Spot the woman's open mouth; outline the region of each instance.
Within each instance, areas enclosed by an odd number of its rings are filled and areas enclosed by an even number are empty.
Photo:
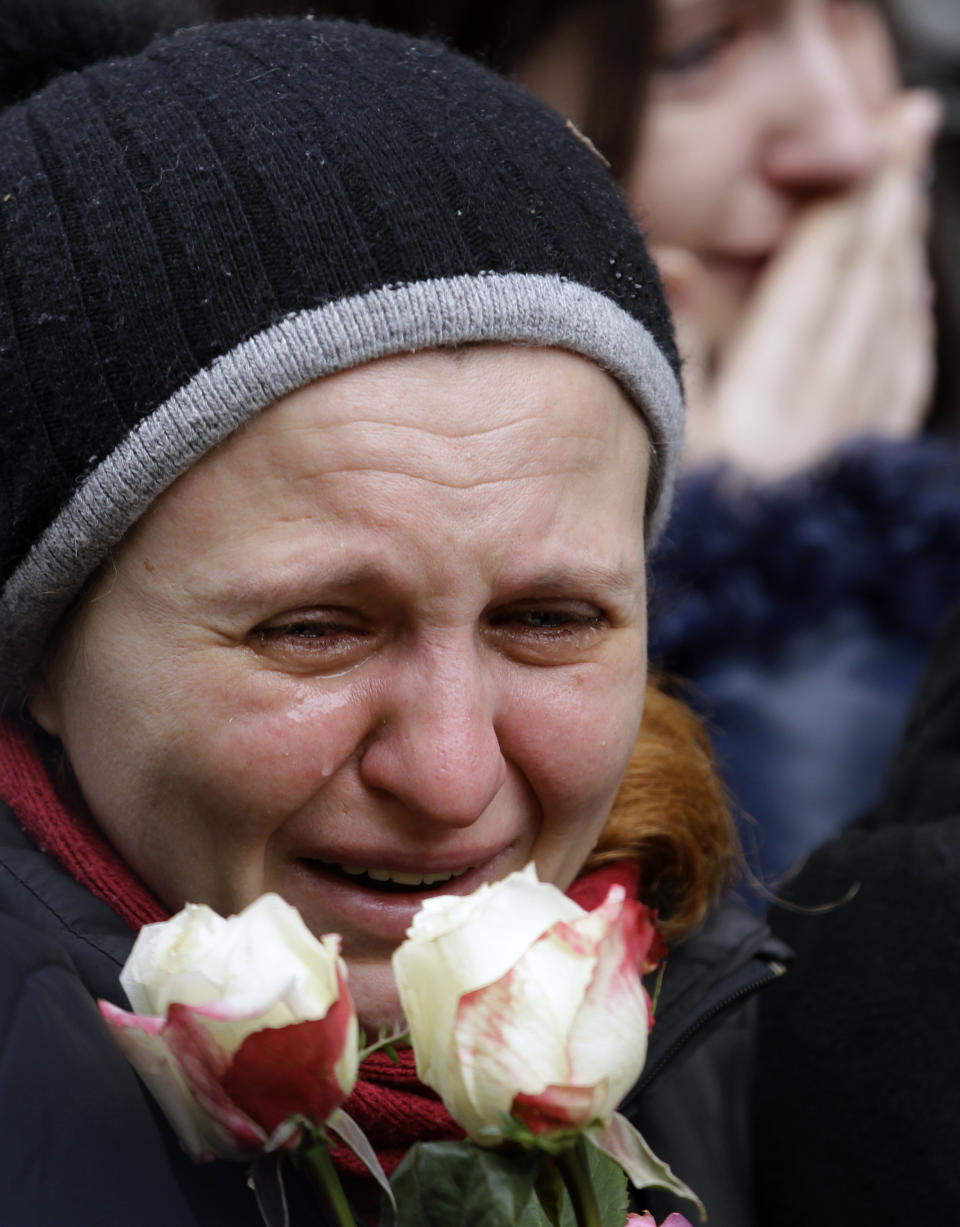
[[[417,911],[428,900],[444,895],[466,895],[516,868],[519,858],[512,846],[479,858],[472,864],[446,869],[435,865],[419,870],[407,863],[402,868],[374,863],[361,864],[351,860],[335,861],[313,856],[297,857],[295,879],[279,892],[300,908],[309,925],[316,932],[336,931],[345,935],[347,956],[360,949],[365,941],[392,946],[402,940]]]
[[[340,875],[351,884],[386,893],[423,893],[452,882],[470,872],[470,868],[457,872],[419,873],[379,868],[314,861],[315,866],[327,872]]]

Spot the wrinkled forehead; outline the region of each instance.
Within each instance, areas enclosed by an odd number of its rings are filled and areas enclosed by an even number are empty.
[[[509,504],[517,484],[571,478],[596,488],[598,500],[605,486],[618,482],[633,502],[632,520],[642,538],[652,441],[643,420],[618,383],[597,364],[565,350],[508,344],[481,344],[386,357],[316,381],[287,395],[251,419],[189,469],[148,510],[131,532],[137,535],[162,506],[184,533],[213,518],[222,504],[245,500],[294,523],[299,505],[305,514],[346,485],[361,514],[368,513],[364,503],[385,507],[405,500],[425,486],[447,494],[449,506],[464,511],[502,501]]]

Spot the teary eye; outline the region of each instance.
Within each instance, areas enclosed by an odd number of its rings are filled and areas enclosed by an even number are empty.
[[[339,634],[348,633],[355,633],[356,628],[339,621],[324,619],[311,619],[278,624],[257,628],[253,634],[262,642],[276,641],[288,637],[295,640],[328,640]]]
[[[369,652],[375,637],[367,625],[359,618],[346,611],[331,609],[314,612],[282,616],[255,627],[248,636],[248,642],[265,660],[282,668],[298,672],[323,672],[326,668],[345,668]]]
[[[564,609],[528,609],[514,612],[510,617],[519,623],[535,628],[556,628],[570,624],[581,626],[593,623],[596,619]]]
[[[610,620],[602,610],[589,601],[549,599],[502,606],[490,612],[486,619],[489,639],[504,656],[526,665],[539,666],[560,666],[582,662],[598,650],[611,626]]]
[[[598,627],[604,623],[604,615],[592,605],[578,602],[568,604],[558,603],[512,606],[496,610],[490,615],[489,622],[492,628],[503,630],[512,630],[518,633],[530,632],[552,634],[561,633],[565,634],[582,633]]]

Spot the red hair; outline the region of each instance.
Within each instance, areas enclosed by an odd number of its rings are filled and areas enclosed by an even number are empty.
[[[739,842],[724,787],[716,771],[710,742],[700,720],[682,700],[668,693],[657,678],[648,683],[641,733],[607,823],[584,868],[590,869],[627,857],[641,860],[645,903],[659,908],[661,928],[667,941],[676,941],[690,933],[701,921],[711,901],[731,885],[739,859]]]

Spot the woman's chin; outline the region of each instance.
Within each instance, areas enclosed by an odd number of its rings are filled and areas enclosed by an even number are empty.
[[[390,963],[356,962],[347,958],[348,984],[360,1023],[366,1033],[368,1042],[373,1042],[382,1026],[391,1035],[405,1030],[406,1025]]]

